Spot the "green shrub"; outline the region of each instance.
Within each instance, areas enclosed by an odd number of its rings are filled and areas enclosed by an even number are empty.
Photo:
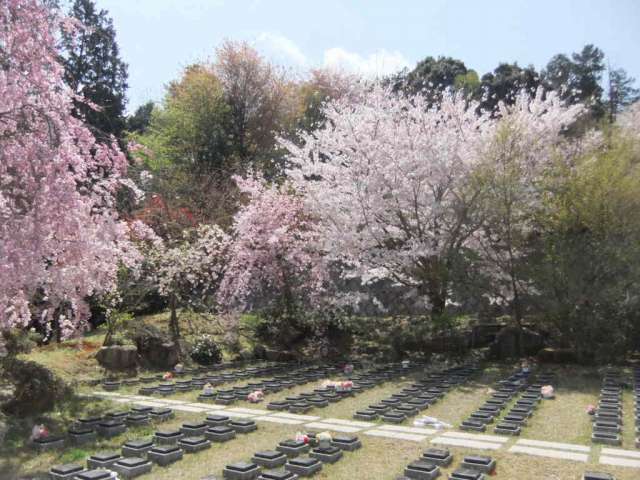
[[[219,347],[212,335],[205,334],[196,339],[190,353],[192,359],[197,363],[201,365],[210,365],[220,363],[222,359],[222,354]]]

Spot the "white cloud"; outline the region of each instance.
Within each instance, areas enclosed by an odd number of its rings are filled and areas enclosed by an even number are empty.
[[[391,52],[384,49],[381,49],[365,57],[357,53],[348,51],[340,47],[336,47],[324,51],[323,67],[342,70],[358,74],[369,78],[373,78],[389,74],[410,66],[409,62],[400,52],[396,51]]]
[[[398,71],[405,67],[409,67],[411,63],[398,51],[389,51],[385,49],[380,49],[366,56],[366,57],[337,46],[324,51],[321,66],[325,68],[338,70],[363,76],[369,78],[381,77]],[[311,61],[298,45],[290,39],[280,34],[269,32],[262,32],[256,38],[256,45],[259,50],[278,62],[295,66],[308,68],[316,63]]]
[[[286,37],[281,35],[267,32],[263,32],[256,38],[259,48],[272,56],[277,60],[284,60],[288,63],[291,63],[298,66],[306,66],[308,61],[306,56],[298,46],[292,41]]]

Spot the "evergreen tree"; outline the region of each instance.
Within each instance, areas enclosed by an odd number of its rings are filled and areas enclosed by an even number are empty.
[[[605,69],[604,62],[604,53],[598,48],[590,44],[584,47],[580,52],[571,54],[571,58],[563,54],[555,55],[547,65],[544,75],[545,83],[548,89],[560,91],[563,99],[573,104],[582,103],[589,107],[593,118],[597,119],[602,117],[604,113],[604,108],[602,99],[603,89],[601,85],[602,74]]]
[[[481,83],[481,88],[483,95],[481,103],[482,108],[489,111],[494,111],[500,101],[510,105],[514,103],[516,98],[522,90],[526,90],[530,94],[534,94],[540,83],[539,75],[533,66],[529,66],[525,68],[520,67],[517,63],[502,63],[492,71],[482,76]]]
[[[70,16],[74,17],[85,26],[78,34],[64,34],[62,39],[63,51],[62,59],[65,69],[65,80],[74,92],[98,107],[97,109],[80,100],[74,100],[74,116],[85,119],[98,140],[105,141],[112,135],[121,140],[125,124],[125,112],[127,81],[128,77],[127,66],[120,57],[113,21],[106,10],[97,10],[94,0],[75,0],[70,10]]]
[[[127,117],[127,121],[126,130],[132,133],[146,133],[151,123],[153,110],[155,105],[153,101],[148,101],[148,102],[138,107],[133,114]]]
[[[409,72],[403,71],[390,78],[388,82],[392,84],[395,91],[402,91],[407,94],[412,95],[419,93],[427,96],[431,102],[437,102],[445,90],[456,86],[456,82],[463,83],[469,71],[463,62],[454,58],[441,56],[436,58],[429,56],[417,63],[415,68]]]
[[[631,104],[640,99],[640,90],[634,87],[635,82],[635,78],[629,76],[623,68],[617,69],[610,69],[608,75],[609,79],[608,94],[608,100],[607,98],[609,119],[612,123],[620,111]]]

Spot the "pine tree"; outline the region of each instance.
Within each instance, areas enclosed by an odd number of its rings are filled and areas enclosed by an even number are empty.
[[[635,83],[635,79],[627,74],[623,68],[613,69],[609,68],[608,76],[609,78],[608,93],[608,97],[607,101],[608,105],[609,120],[613,123],[618,113],[626,107],[640,99],[640,90],[634,87]]]
[[[97,109],[80,100],[74,102],[74,116],[85,120],[98,140],[104,141],[112,135],[121,140],[125,124],[126,89],[128,76],[127,65],[120,57],[113,21],[106,10],[97,10],[94,0],[75,0],[70,10],[70,15],[80,21],[84,26],[81,32],[74,36],[64,34],[62,39],[63,51],[63,62],[65,69],[64,79],[74,92],[98,107]]]

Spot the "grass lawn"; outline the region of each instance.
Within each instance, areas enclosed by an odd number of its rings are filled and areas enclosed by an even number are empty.
[[[259,424],[259,431],[246,435],[238,435],[235,440],[222,444],[214,444],[211,449],[192,455],[185,455],[183,460],[165,468],[155,466],[150,474],[140,477],[140,480],[200,480],[204,475],[220,475],[224,465],[242,460],[249,460],[253,453],[259,450],[272,449],[280,441],[293,436],[300,427],[274,424],[264,422]],[[312,478],[320,480],[392,480],[402,473],[404,466],[418,458],[428,444],[392,440],[362,435],[363,448],[356,452],[345,452],[344,458],[336,464],[323,467],[323,471]],[[620,480],[638,480],[638,472],[628,468],[619,468],[511,454],[505,451],[487,453],[468,449],[451,448],[454,455],[454,467],[458,465],[463,456],[471,454],[492,455],[498,462],[497,474],[491,477],[500,480],[531,480],[543,478],[550,480],[579,480],[584,471],[592,469],[612,473]],[[63,451],[38,454],[24,447],[9,452],[3,451],[0,463],[0,478],[9,480],[21,476],[29,478],[42,478],[51,465],[73,462],[83,463],[87,456],[102,450],[117,450],[125,440],[152,435],[154,427],[130,429],[125,435],[84,448],[69,448]],[[179,412],[172,421],[163,423],[159,428],[166,429],[177,427],[185,421],[202,418],[204,414],[192,414]],[[100,403],[99,409],[116,409],[119,405],[105,401]],[[447,468],[443,472],[450,472],[454,468]],[[99,407],[92,403],[93,410]]]
[[[591,368],[576,366],[556,366],[546,368],[556,373],[556,400],[542,402],[521,434],[523,438],[590,445],[591,419],[585,412],[586,405],[596,404],[603,373]],[[215,444],[208,451],[185,456],[183,460],[166,468],[154,467],[153,472],[140,478],[144,480],[167,480],[172,479],[199,480],[206,475],[220,475],[225,464],[249,459],[255,451],[274,448],[278,442],[294,435],[302,427],[261,422],[258,431],[248,435],[240,435],[233,441],[223,444]],[[128,439],[150,436],[157,427],[135,428],[118,437],[81,448],[68,447],[61,451],[38,454],[24,444],[33,421],[24,419],[22,430],[12,432],[0,448],[0,479],[29,478],[44,478],[51,465],[66,463],[83,463],[90,454],[103,450],[117,450]],[[404,467],[420,456],[421,451],[429,446],[428,442],[417,443],[361,435],[365,447],[356,452],[346,452],[344,459],[334,465],[327,465],[315,478],[319,480],[391,480],[402,474]],[[507,453],[507,448],[490,452],[451,448],[456,457],[454,466],[459,465],[462,456],[474,453],[492,456],[498,460],[497,474],[491,477],[500,480],[539,480],[579,480],[587,469],[614,474],[618,480],[639,480],[640,474],[638,470],[597,465],[599,447],[594,447],[588,464]],[[488,398],[488,390],[496,381],[509,375],[514,366],[488,364],[482,372],[471,377],[467,383],[451,389],[444,398],[423,413],[456,426]],[[91,356],[101,344],[103,334],[99,332],[81,340],[36,349],[25,357],[50,367],[68,381],[101,377],[104,373]],[[312,409],[309,414],[329,418],[351,419],[354,412],[379,401],[415,381],[421,375],[413,374],[390,381],[322,409]],[[123,409],[123,404],[100,400],[81,399],[76,403],[49,415],[45,421],[53,430],[64,431],[76,417]],[[623,394],[625,421],[623,436],[623,448],[634,449],[634,407],[631,393],[627,391]],[[310,391],[321,386],[322,380],[266,395],[265,402],[254,407],[265,408],[267,402]],[[205,414],[176,413],[176,418],[158,428],[177,427],[187,420],[202,419]],[[197,401],[197,391],[174,394],[170,399]],[[260,379],[246,378],[220,387],[229,388]],[[135,394],[139,386],[122,387],[119,393]],[[87,393],[100,387],[80,386],[78,392]],[[250,407],[249,402],[237,401],[232,407]],[[162,317],[151,319],[159,324],[166,320]],[[412,419],[403,424],[411,425]]]
[[[552,369],[556,374],[557,382],[555,386],[556,399],[548,401],[542,401],[527,426],[523,430],[522,435],[527,438],[568,443],[590,444],[592,429],[591,417],[585,411],[587,406],[597,404],[602,378],[595,370],[581,367],[569,366]]]

